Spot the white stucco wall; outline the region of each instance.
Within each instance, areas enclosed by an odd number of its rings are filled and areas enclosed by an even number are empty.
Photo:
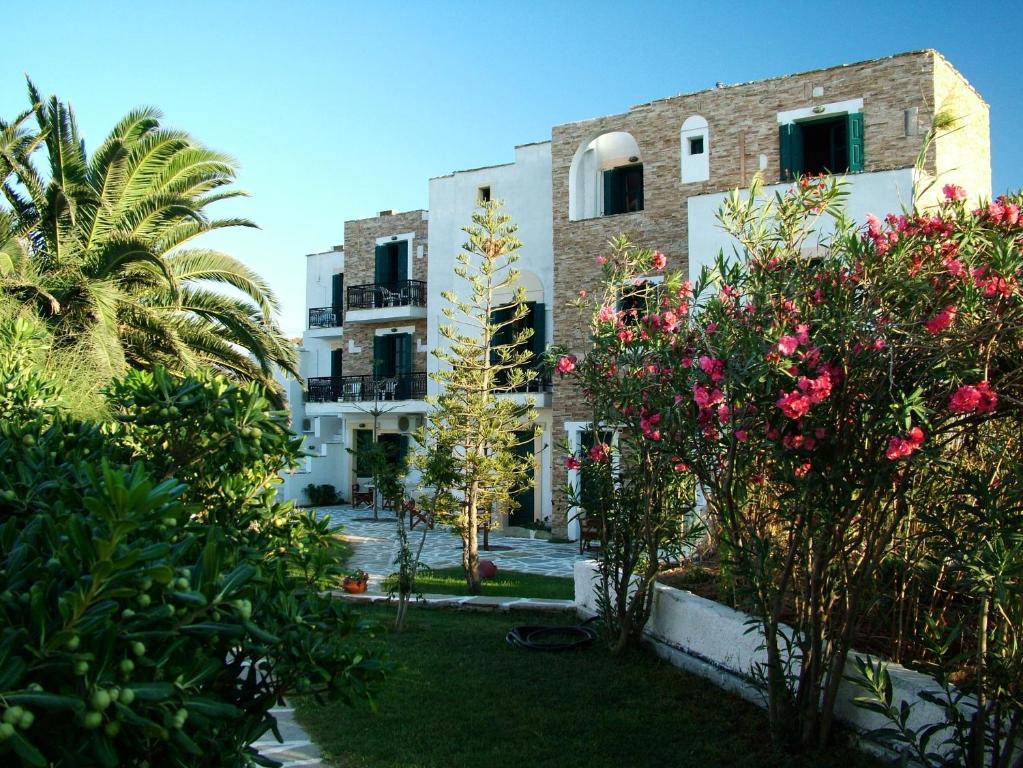
[[[546,309],[546,339],[549,344],[552,337],[553,271],[552,190],[551,142],[516,146],[514,163],[458,172],[429,180],[429,242],[427,343],[430,348],[447,347],[447,341],[440,336],[439,327],[448,321],[440,313],[447,304],[440,294],[445,291],[465,292],[465,283],[454,275],[455,260],[467,238],[462,229],[470,224],[481,187],[490,187],[491,199],[502,201],[504,210],[518,227],[517,236],[522,244],[515,267],[520,270],[520,283],[527,291],[527,301],[543,302]],[[540,464],[539,481],[540,515],[549,516],[551,508],[551,491],[550,408],[540,410],[540,421],[544,424],[543,449],[538,457]],[[431,354],[427,361],[427,373],[436,372],[439,362]],[[428,394],[437,395],[437,385],[431,378],[428,382]]]
[[[846,177],[847,188],[846,211],[855,222],[864,223],[868,212],[880,217],[889,212],[900,213],[912,203],[913,169],[854,174]],[[687,202],[689,227],[688,244],[690,279],[695,281],[702,267],[712,265],[718,253],[723,250],[726,255],[732,254],[735,242],[721,227],[716,215],[730,191],[689,197]],[[770,197],[789,188],[792,184],[778,184],[764,187],[764,197]],[[823,235],[833,232],[832,220],[828,217],[821,217],[818,230]],[[743,198],[748,197],[748,190],[742,190]]]

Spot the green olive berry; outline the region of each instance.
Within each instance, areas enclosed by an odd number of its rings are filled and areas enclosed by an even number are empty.
[[[107,723],[104,728],[105,734],[109,737],[116,737],[120,730],[121,726],[120,722],[116,720],[112,720]]]
[[[4,723],[15,723],[20,720],[24,712],[22,707],[15,705],[5,710],[2,719]]]
[[[146,646],[141,641],[137,641],[132,644],[132,652],[137,656],[144,656],[146,651]]]
[[[94,692],[91,698],[91,702],[92,706],[95,710],[102,711],[106,710],[111,705],[111,699],[110,694],[106,691],[101,689]]]
[[[119,703],[126,706],[130,705],[134,701],[135,695],[133,689],[129,688],[126,688],[120,691],[119,699]]]
[[[84,676],[89,670],[89,665],[87,661],[82,660],[75,662],[74,668],[74,675]]]
[[[151,603],[151,597],[147,594],[144,593],[138,596],[138,604],[143,608],[147,608]]]
[[[65,643],[66,650],[73,651],[77,650],[80,645],[80,637],[77,635],[72,635]]]
[[[15,727],[10,723],[5,722],[0,725],[0,741],[4,741],[14,735],[15,731]]]
[[[18,723],[18,725],[22,730],[26,730],[31,727],[34,722],[34,714],[30,711],[25,711]]]
[[[87,729],[96,729],[103,723],[103,714],[97,711],[88,711],[83,718],[83,726]]]
[[[135,667],[134,662],[130,659],[125,659],[120,662],[120,668],[123,674],[128,675],[133,671]],[[124,693],[128,693],[131,689],[126,689]]]

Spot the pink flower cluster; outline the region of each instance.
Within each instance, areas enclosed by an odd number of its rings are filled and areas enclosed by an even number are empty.
[[[566,469],[571,471],[575,470],[579,470],[581,467],[581,463],[574,455],[566,457],[564,462]]]
[[[559,375],[563,376],[575,370],[578,359],[575,355],[566,355],[568,356],[563,356],[557,361],[556,369]]]
[[[700,369],[710,378],[711,382],[717,383],[723,378],[725,364],[724,360],[715,358],[705,355],[699,357],[698,361]]]
[[[652,259],[651,266],[654,270],[663,270],[665,267],[667,262],[666,257],[661,251],[654,251]]]
[[[966,199],[967,195],[965,189],[960,186],[950,183],[943,186],[943,193],[947,201],[951,202],[962,201]]]
[[[812,378],[805,376],[798,377],[797,389],[787,393],[783,392],[781,397],[776,401],[776,405],[788,419],[800,419],[808,413],[812,405],[819,404],[829,397],[832,391],[833,382],[832,369],[822,366],[817,376]]]
[[[974,212],[978,217],[983,218],[993,224],[1009,227],[1018,225],[1020,221],[1020,210],[1019,206],[1008,201],[1004,196],[1001,196],[986,207],[978,209]]]
[[[661,431],[655,427],[661,420],[661,415],[658,413],[648,413],[644,408],[641,414],[640,426],[646,439],[657,441],[661,440]]]
[[[902,458],[906,458],[913,454],[922,444],[924,440],[924,433],[919,427],[913,426],[904,437],[895,436],[891,437],[889,443],[886,453],[887,458],[894,461]]]
[[[605,463],[610,461],[611,455],[609,446],[606,443],[600,442],[594,445],[589,451],[589,456],[590,460],[596,463]]]
[[[984,414],[992,412],[996,409],[998,402],[998,396],[990,387],[988,381],[984,380],[975,385],[964,385],[951,396],[949,403],[950,411],[957,413],[969,413]]]
[[[925,323],[925,327],[928,333],[933,334],[937,334],[948,329],[951,325],[957,313],[957,307],[954,305],[949,305]]]

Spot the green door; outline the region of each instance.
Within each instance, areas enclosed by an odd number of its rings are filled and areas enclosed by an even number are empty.
[[[530,465],[526,472],[527,487],[516,495],[515,499],[518,503],[518,508],[511,511],[509,517],[509,525],[518,526],[525,526],[533,522],[534,518],[535,492],[534,468]],[[534,454],[534,437],[533,432],[515,432],[516,439],[520,444],[514,448],[515,455],[525,458],[532,458]]]

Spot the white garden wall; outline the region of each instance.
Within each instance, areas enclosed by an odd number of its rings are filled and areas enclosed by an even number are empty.
[[[766,662],[766,655],[761,648],[763,635],[760,630],[750,631],[751,616],[688,592],[657,584],[655,590],[652,614],[644,633],[656,652],[674,665],[704,677],[760,706],[764,705],[764,699],[752,682],[751,670],[754,664]],[[944,715],[937,706],[920,700],[918,694],[925,690],[940,692],[940,687],[931,677],[890,663],[888,669],[891,678],[896,706],[903,700],[915,704],[909,724],[913,729],[945,720]],[[860,732],[890,725],[883,717],[853,705],[853,699],[865,693],[846,681],[842,686],[840,703],[836,708],[836,717]],[[597,614],[597,588],[598,574],[595,561],[580,561],[575,564],[575,602],[580,613],[589,616]],[[847,676],[856,674],[855,662],[850,658],[846,671]]]

